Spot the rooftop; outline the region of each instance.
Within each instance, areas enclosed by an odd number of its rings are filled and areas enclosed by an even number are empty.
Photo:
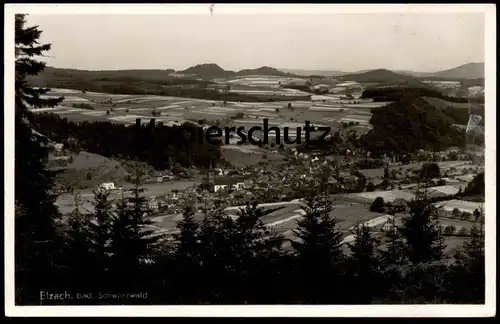
[[[214,181],[214,185],[234,185],[245,181],[245,179],[240,177],[216,177]]]

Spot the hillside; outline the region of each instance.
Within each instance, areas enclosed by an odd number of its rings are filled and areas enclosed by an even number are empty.
[[[95,71],[71,69],[48,67],[46,67],[44,71],[36,76],[31,77],[30,80],[41,81],[49,79],[64,79],[66,78],[79,79],[87,81],[105,81],[122,80],[127,79],[132,80],[157,81],[171,79],[170,74],[176,70],[170,69],[162,70],[158,69],[152,70],[95,70]]]
[[[241,70],[236,73],[237,76],[254,75],[278,76],[289,76],[290,74],[280,71],[277,69],[271,67],[265,66],[262,67],[254,69],[245,69]]]
[[[414,77],[407,75],[400,74],[384,69],[378,69],[365,72],[359,73],[348,74],[338,77],[339,80],[348,81],[354,81],[362,83],[378,83],[395,85],[399,84],[412,85],[424,85]]]
[[[394,70],[393,72],[400,74],[405,75],[416,77],[426,77],[431,76],[435,73],[427,72],[419,72],[407,70]]]
[[[225,70],[216,64],[210,63],[208,64],[200,64],[178,72],[184,74],[190,74],[205,79],[224,78],[236,76],[258,75],[277,76],[291,76],[290,74],[283,72],[271,67],[265,66],[254,69],[244,69],[236,72],[232,71]]]
[[[485,70],[484,63],[468,63],[458,67],[438,72],[431,75],[434,77],[444,78],[465,79],[480,79],[484,78]]]
[[[433,105],[426,99],[419,97],[413,98],[405,98],[399,101],[396,101],[382,108],[372,110],[372,117],[369,123],[374,127],[363,138],[363,142],[372,153],[379,154],[386,152],[392,152],[398,154],[403,154],[409,152],[414,152],[420,149],[443,150],[451,146],[456,146],[463,147],[465,144],[465,136],[463,132],[452,126],[454,124],[459,124],[463,123],[464,117],[460,110],[454,108],[450,109],[437,107]]]
[[[192,136],[198,139],[202,128],[190,123],[185,123],[180,126],[163,126],[159,124],[142,125],[138,128],[115,123],[95,121],[73,122],[56,115],[46,114],[33,115],[33,124],[37,130],[60,143],[64,144],[68,148],[79,149],[106,157],[128,160],[136,159],[146,163],[159,170],[169,169],[177,164],[183,167],[207,167],[207,161],[218,161],[221,157],[220,146],[211,144],[206,141],[192,140]]]
[[[158,89],[166,86],[205,85],[206,83],[194,79],[174,77],[169,75],[175,70],[124,70],[92,71],[47,67],[44,71],[35,76],[29,76],[27,79],[28,83],[37,86],[44,86],[52,88],[65,88],[88,91],[133,94],[142,94],[149,89]]]
[[[56,179],[57,186],[76,189],[94,187],[104,182],[123,183],[127,172],[119,162],[113,159],[83,151],[78,152],[80,153],[71,153],[71,162],[66,165],[63,171],[58,173]]]
[[[366,88],[363,92],[361,98],[365,99],[369,98],[379,102],[382,101],[395,101],[407,98],[424,97],[430,97],[443,99],[450,102],[459,103],[466,103],[484,104],[484,98],[451,97],[444,94],[437,89],[425,86],[405,86],[400,85],[396,86],[378,86]]]
[[[195,75],[204,78],[210,78],[208,79],[215,78],[228,77],[232,76],[236,73],[232,71],[226,71],[216,64],[212,63],[206,64],[201,64],[190,67],[182,71],[178,71],[178,73]]]

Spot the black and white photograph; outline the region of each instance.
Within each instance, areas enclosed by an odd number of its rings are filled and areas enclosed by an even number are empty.
[[[6,308],[12,316],[43,315],[91,316],[106,309],[117,316],[152,316],[148,306],[165,306],[167,316],[420,316],[495,316],[496,167],[496,26],[495,5],[418,5],[208,4],[122,5],[9,5],[5,7],[4,155]],[[441,307],[425,313],[425,306]],[[90,306],[85,312],[72,306]],[[228,305],[224,310],[205,308]]]

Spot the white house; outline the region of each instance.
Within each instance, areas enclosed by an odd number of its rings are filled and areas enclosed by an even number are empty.
[[[159,208],[159,207],[158,203],[156,199],[152,198],[152,199],[148,201],[148,205],[149,209],[151,209],[155,210]]]
[[[103,183],[98,187],[101,189],[108,190],[112,190],[116,189],[115,184],[112,182],[108,182],[110,183]]]
[[[225,178],[216,178],[214,182],[214,192],[216,192],[223,189],[229,189],[233,188],[238,190],[242,190],[245,186],[245,183],[243,179],[239,178],[227,177],[223,177]]]
[[[360,227],[363,225],[366,227],[370,228],[377,227],[382,225],[382,228],[386,226],[386,224],[391,224],[391,222],[394,218],[394,216],[390,215],[384,215],[369,220],[359,225]],[[354,226],[350,228],[352,230],[356,227]]]
[[[55,151],[60,152],[61,152],[64,146],[62,143],[56,143],[54,146]]]

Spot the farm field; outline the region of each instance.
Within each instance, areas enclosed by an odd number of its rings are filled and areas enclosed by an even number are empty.
[[[225,159],[230,163],[236,167],[255,166],[261,161],[263,160],[265,154],[267,161],[281,161],[283,157],[279,153],[266,150],[250,144],[251,145],[226,145],[222,147],[222,153]]]
[[[370,128],[371,109],[385,105],[385,102],[377,103],[361,100],[356,104],[341,99],[337,96],[313,96],[313,100],[304,101],[257,103],[239,102],[222,102],[176,97],[140,95],[117,95],[102,93],[87,92],[65,89],[52,89],[46,97],[54,97],[65,96],[64,100],[59,106],[52,108],[32,109],[36,113],[52,113],[72,121],[106,121],[130,125],[135,124],[137,118],[141,118],[145,124],[154,116],[156,122],[161,122],[166,125],[176,125],[189,121],[196,122],[203,119],[207,124],[218,123],[222,126],[244,127],[248,129],[253,126],[263,126],[263,118],[269,119],[269,126],[279,126],[282,135],[284,127],[303,127],[306,120],[314,124],[332,127],[333,131],[342,127],[342,123],[355,122],[358,133],[367,132]],[[286,125],[287,122],[295,126]]]
[[[377,197],[382,197],[385,202],[392,202],[398,199],[403,199],[408,201],[415,198],[413,188],[406,188],[408,189],[380,191],[366,192],[348,194],[344,195],[348,200],[352,201],[368,203],[372,203]],[[430,197],[437,197],[451,195],[458,193],[460,187],[463,188],[467,185],[467,182],[462,182],[462,183],[450,185],[432,187],[428,189],[428,193]]]

